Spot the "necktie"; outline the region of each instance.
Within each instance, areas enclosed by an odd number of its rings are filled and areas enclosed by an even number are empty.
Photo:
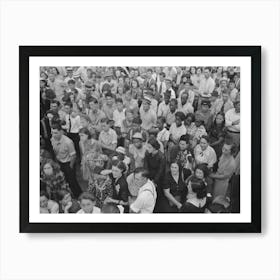
[[[224,110],[225,102],[224,102],[221,108],[220,112],[224,113]]]
[[[69,134],[71,131],[71,122],[70,113],[69,116]]]
[[[162,81],[160,84],[159,93],[163,92],[162,91]]]

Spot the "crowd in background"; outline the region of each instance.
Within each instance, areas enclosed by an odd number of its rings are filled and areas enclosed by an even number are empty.
[[[240,211],[240,68],[232,66],[176,67],[93,67],[67,66],[63,67],[40,67],[40,213],[236,213]]]

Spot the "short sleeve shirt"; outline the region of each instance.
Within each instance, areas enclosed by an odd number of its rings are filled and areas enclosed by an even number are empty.
[[[64,135],[62,135],[61,139],[58,141],[53,138],[51,140],[52,144],[57,160],[63,163],[69,162],[71,161],[71,157],[76,154],[76,153],[73,142],[71,139]]]

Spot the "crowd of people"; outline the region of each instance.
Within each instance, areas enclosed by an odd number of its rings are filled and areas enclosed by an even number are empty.
[[[67,66],[63,67],[40,67],[40,213],[226,213],[240,213],[240,68],[232,66],[177,67],[92,67]]]

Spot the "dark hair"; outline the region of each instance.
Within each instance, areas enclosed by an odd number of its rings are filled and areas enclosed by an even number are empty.
[[[211,67],[205,67],[204,70],[209,70],[210,74],[212,70]]]
[[[146,70],[148,71],[146,72],[152,72],[153,74],[153,70],[150,68]]]
[[[109,92],[105,94],[105,98],[109,97],[113,98],[113,96],[111,92]]]
[[[159,74],[161,77],[162,75],[164,79],[166,77],[166,74],[163,72],[160,72]]]
[[[177,99],[173,98],[170,100],[170,104],[171,102],[174,103],[177,107],[178,103]]]
[[[93,102],[96,104],[98,104],[98,100],[95,98],[91,96],[90,96],[87,101],[88,103]]]
[[[88,192],[83,192],[79,197],[78,199],[81,203],[81,200],[86,199],[90,200],[94,202],[95,202],[95,197],[92,193]]]
[[[185,119],[185,114],[183,112],[179,111],[175,113],[175,117],[179,117],[181,120],[182,121],[186,120]]]
[[[76,81],[74,79],[70,79],[67,83],[68,83],[68,85],[72,84],[76,84]]]
[[[104,118],[103,118],[99,121],[102,123],[110,124],[108,123],[110,123],[110,119],[106,117]]]
[[[60,106],[60,102],[57,100],[51,100],[50,102],[51,104],[56,103],[57,106]]]
[[[200,140],[203,139],[204,139],[208,142],[206,143],[209,143],[209,139],[210,140],[208,135],[202,135]]]
[[[163,125],[166,121],[165,117],[161,116],[156,119],[161,122]]]
[[[82,133],[87,135],[89,140],[90,138],[91,140],[91,135],[89,130],[86,128],[81,128],[79,131],[79,133]]]
[[[61,125],[59,124],[61,123],[55,123],[53,124],[52,124],[51,128],[53,129],[57,129],[59,131],[63,130],[62,129]]]
[[[199,164],[195,167],[194,172],[198,169],[202,171],[204,174],[205,179],[207,177],[209,173],[209,168],[208,170],[207,164],[202,164],[204,163],[200,164]]]
[[[223,117],[223,121],[222,125],[224,128],[225,124],[225,114],[221,111],[218,113],[217,114],[215,118],[213,123],[215,127],[216,123],[216,120],[218,115],[221,115]]]
[[[193,113],[189,113],[186,115],[186,119],[190,117],[192,118],[192,122],[194,122],[195,118],[195,115]]]
[[[152,138],[151,139],[150,138],[148,142],[154,149],[159,150],[160,149],[160,145],[156,139]]]
[[[194,177],[190,180],[191,186],[191,187],[194,193],[196,193],[196,195],[198,199],[202,199],[202,198],[206,197],[207,193],[206,186],[203,180]]]
[[[120,213],[120,211],[116,204],[108,203],[109,204],[104,204],[101,209],[101,213]]]
[[[116,103],[122,103],[123,105],[123,101],[122,98],[117,98],[116,101]]]
[[[58,191],[57,196],[57,197],[59,201],[63,200],[64,197],[68,194],[72,195],[71,194],[71,192],[65,189],[62,189]]]
[[[148,170],[144,169],[146,168],[141,167],[137,167],[134,171],[134,174],[138,174],[141,173],[141,176],[147,179],[149,178],[149,174]]]
[[[182,141],[186,141],[184,142],[189,143],[189,137],[190,139],[189,134],[184,134],[186,135],[182,135],[179,140],[179,142]]]
[[[137,89],[139,86],[139,81],[136,79],[132,79],[131,83],[131,85],[134,80],[137,84]]]
[[[40,197],[45,196],[48,200],[50,198],[48,193],[44,190],[40,190]]]
[[[68,102],[63,105],[65,106],[70,106],[68,107],[73,108],[73,106],[72,102]]]
[[[116,165],[115,166],[122,171],[122,174],[126,172],[126,164],[122,161],[118,161]]]

